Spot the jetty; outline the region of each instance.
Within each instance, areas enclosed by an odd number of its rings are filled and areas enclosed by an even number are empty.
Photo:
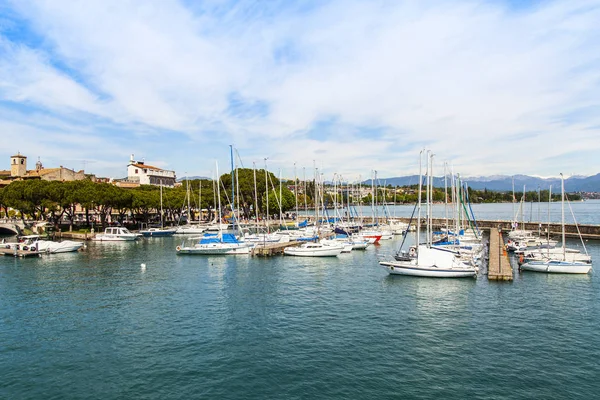
[[[513,281],[513,272],[504,242],[501,229],[490,229],[488,272],[488,280]]]
[[[26,257],[40,257],[41,253],[37,250],[33,251],[29,250],[24,250],[13,248],[0,248],[0,254],[4,255],[5,256],[10,256],[23,258]]]
[[[293,247],[301,245],[304,241],[290,241],[288,242],[279,243],[257,244],[251,251],[251,255],[254,256],[264,257],[276,255],[284,255],[284,249],[288,247]]]

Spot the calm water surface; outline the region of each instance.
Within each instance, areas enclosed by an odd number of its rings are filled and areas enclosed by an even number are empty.
[[[334,399],[451,398],[520,399],[540,398],[589,399],[600,394],[600,295],[598,272],[581,277],[516,272],[513,283],[488,282],[484,275],[476,279],[442,280],[390,276],[376,264],[379,257],[394,252],[400,241],[385,242],[380,246],[330,259],[176,256],[174,249],[180,239],[167,238],[120,244],[90,243],[86,252],[19,260],[8,257],[0,258],[0,399],[178,399],[201,398],[226,399]],[[600,260],[600,245],[590,240],[589,247],[595,260]]]

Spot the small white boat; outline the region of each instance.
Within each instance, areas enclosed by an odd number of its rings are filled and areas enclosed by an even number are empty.
[[[551,273],[574,274],[587,274],[592,270],[592,266],[590,263],[580,262],[575,262],[556,260],[549,260],[547,261],[531,261],[523,264],[519,267],[523,270],[538,272]]]
[[[133,241],[137,239],[141,235],[130,232],[128,229],[121,227],[107,227],[104,233],[96,235],[92,240],[99,241]]]
[[[39,240],[30,245],[36,247],[38,251],[52,254],[61,253],[71,252],[75,252],[83,248],[84,244],[83,242],[73,241],[67,240],[59,242],[48,241],[44,240]]]
[[[329,244],[308,242],[296,247],[287,247],[283,250],[285,255],[295,256],[312,257],[335,257],[342,253],[344,249],[344,246],[336,244]]]

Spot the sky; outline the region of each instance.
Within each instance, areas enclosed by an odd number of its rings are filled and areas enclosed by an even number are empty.
[[[540,176],[593,175],[600,171],[600,0],[538,1],[528,0],[383,0],[379,1],[329,0],[300,1],[166,0],[58,0],[20,1],[0,0],[0,161],[0,169],[9,169],[9,156],[21,152],[32,169],[38,157],[47,168],[60,165],[104,177],[123,178],[131,154],[149,164],[176,171],[177,176],[209,176],[230,171],[230,146],[234,147],[237,166],[265,168],[285,177],[312,177],[315,165],[327,180],[335,173],[347,180],[368,179],[375,169],[379,178],[409,175],[419,172],[419,153],[425,148],[434,154],[434,175],[446,163],[463,176],[528,174]]]

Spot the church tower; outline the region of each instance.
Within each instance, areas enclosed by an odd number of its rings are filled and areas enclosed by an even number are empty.
[[[26,175],[27,161],[27,157],[22,155],[21,156],[19,152],[17,155],[13,155],[10,162],[11,166],[11,177],[20,177]]]

